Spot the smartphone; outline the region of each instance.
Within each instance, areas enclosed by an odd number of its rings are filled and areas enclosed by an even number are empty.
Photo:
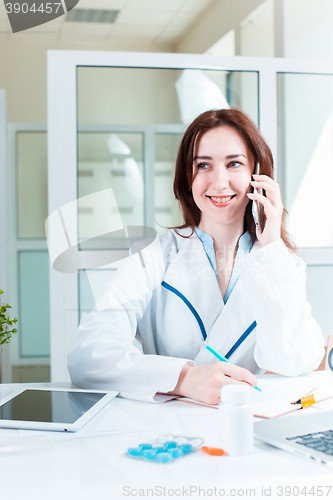
[[[266,220],[263,206],[260,202],[253,200],[252,203],[252,215],[257,229],[259,233],[262,233],[265,225],[265,220]],[[257,192],[258,194],[265,195],[264,190],[261,188],[255,189],[257,188],[253,188],[253,192]],[[260,168],[259,163],[256,163],[255,169],[254,170],[254,174],[260,174]]]

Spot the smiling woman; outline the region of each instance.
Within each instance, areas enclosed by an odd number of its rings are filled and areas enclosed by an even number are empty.
[[[268,370],[290,376],[295,376],[314,369],[319,365],[324,353],[322,337],[305,296],[305,264],[297,255],[284,227],[284,212],[278,184],[273,180],[273,161],[271,152],[258,129],[244,113],[235,109],[210,110],[197,117],[184,134],[177,157],[173,192],[181,205],[184,221],[182,226],[171,229],[167,235],[160,237],[141,252],[144,265],[136,253],[125,260],[92,312],[83,315],[80,325],[71,342],[68,365],[73,382],[81,386],[119,390],[122,396],[152,402],[156,400],[157,393],[185,396],[208,403],[219,403],[221,386],[231,383],[257,385],[255,374]],[[250,199],[264,206],[266,219],[263,231],[257,234],[252,216]],[[205,340],[231,362],[216,361],[203,345]],[[261,175],[253,174],[256,163],[260,163]],[[135,336],[142,345],[142,353],[133,343]],[[256,192],[257,187],[265,190],[265,196]]]
[[[230,172],[224,179],[216,179],[223,183],[218,189],[223,189],[225,194],[230,194],[224,189],[223,182],[231,181],[235,176],[230,171],[234,169],[237,176],[248,168],[250,177],[248,183],[247,195],[251,193],[251,176],[255,177],[254,170],[255,163],[259,163],[261,175],[265,176],[270,185],[275,187],[275,192],[278,197],[277,203],[282,211],[282,221],[280,217],[279,235],[289,249],[296,250],[293,243],[285,228],[285,219],[287,214],[281,203],[278,184],[273,184],[267,177],[273,179],[273,158],[270,149],[255,124],[240,110],[233,108],[229,109],[207,111],[196,118],[186,131],[180,146],[176,166],[174,189],[175,195],[180,203],[184,219],[184,224],[178,228],[190,227],[194,230],[202,220],[201,208],[195,200],[197,183],[195,178],[200,170],[218,170],[223,177],[223,168],[221,172],[221,161],[224,153],[224,173]],[[245,203],[245,214],[243,211],[244,228],[253,238],[257,237],[256,229],[251,213],[251,204]],[[215,159],[207,152],[210,148],[215,155]],[[265,208],[269,208],[265,199],[261,198],[261,202],[266,204]],[[213,195],[218,195],[215,184]],[[220,170],[216,162],[220,161]],[[273,187],[269,187],[270,192]]]

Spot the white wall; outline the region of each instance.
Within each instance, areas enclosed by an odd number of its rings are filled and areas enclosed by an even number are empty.
[[[261,4],[265,0],[216,0],[188,30],[180,39],[176,47],[176,51],[180,53],[204,53],[214,44],[232,29],[238,28],[242,20]]]
[[[240,24],[240,51],[241,55],[246,56],[274,57],[275,53],[274,42],[274,0],[266,0],[247,16]]]
[[[333,4],[332,0],[293,0],[284,0],[283,5],[284,35],[284,56],[292,58],[317,59],[333,59],[333,31],[332,27],[333,21]]]

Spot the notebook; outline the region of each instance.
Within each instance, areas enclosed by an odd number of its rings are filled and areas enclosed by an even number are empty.
[[[316,411],[311,408],[302,409],[302,404],[292,404],[293,401],[297,401],[303,395],[313,392],[316,403],[312,407],[316,409],[333,410],[333,382],[332,377],[328,376],[327,378],[322,377],[315,379],[307,376],[291,378],[287,378],[274,375],[266,375],[258,379],[258,384],[261,388],[261,392],[252,390],[252,407],[254,416],[262,418],[269,419],[280,417],[289,413],[314,411]],[[175,397],[181,401],[218,409],[218,405],[213,405],[204,403],[185,397]]]

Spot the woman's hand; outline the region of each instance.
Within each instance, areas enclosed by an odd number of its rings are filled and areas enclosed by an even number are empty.
[[[271,178],[265,175],[261,175],[253,174],[254,181],[250,184],[255,188],[260,188],[264,189],[266,193],[266,197],[256,192],[246,194],[250,199],[262,203],[265,212],[266,220],[264,229],[262,233],[257,232],[257,237],[262,246],[264,246],[277,240],[281,237],[281,226],[283,211],[283,206],[281,198],[280,189],[278,183]]]
[[[209,404],[218,404],[220,401],[220,393],[222,385],[231,384],[241,384],[248,385],[241,381],[243,380],[256,387],[257,382],[256,377],[249,371],[241,367],[224,362],[219,361],[217,362],[196,367],[185,365],[182,370],[175,388],[170,394],[174,394],[191,398]],[[235,378],[240,379],[235,381]]]

